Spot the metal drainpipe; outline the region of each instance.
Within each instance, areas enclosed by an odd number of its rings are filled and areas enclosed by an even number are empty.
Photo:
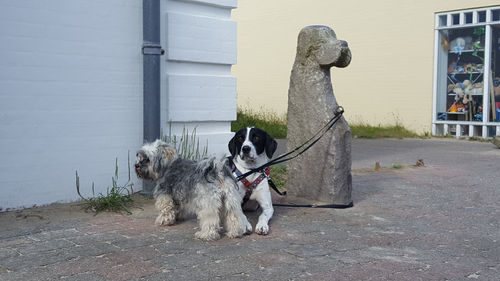
[[[150,142],[160,138],[160,57],[163,53],[160,44],[160,0],[143,0],[143,44],[142,48],[143,60],[143,142]],[[142,195],[151,196],[154,186],[148,182],[144,181]]]

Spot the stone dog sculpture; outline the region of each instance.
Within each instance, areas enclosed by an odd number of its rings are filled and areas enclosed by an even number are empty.
[[[347,42],[338,40],[333,30],[326,26],[309,26],[302,29],[299,34],[296,57],[291,74],[288,101],[287,124],[287,147],[289,151],[304,142],[320,129],[333,117],[338,105],[334,96],[331,82],[330,71],[331,66],[342,67],[348,66],[351,60],[351,55]],[[309,150],[293,161],[288,162],[287,167],[288,179],[287,183],[288,195],[315,200],[344,207],[352,206],[351,193],[352,187],[351,164],[351,135],[349,126],[342,116],[334,127],[317,143]]]

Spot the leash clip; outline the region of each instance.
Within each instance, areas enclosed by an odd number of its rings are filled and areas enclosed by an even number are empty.
[[[271,176],[266,174],[266,178],[268,182],[272,182],[272,180]]]
[[[342,106],[338,106],[336,110],[335,111],[335,115],[339,115],[344,113],[344,110]]]

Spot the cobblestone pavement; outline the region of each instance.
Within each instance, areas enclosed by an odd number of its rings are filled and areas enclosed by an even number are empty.
[[[82,212],[78,204],[57,204],[45,207],[0,213],[0,280],[305,280],[500,280],[500,150],[487,143],[450,141],[446,143],[421,140],[391,140],[387,141],[363,141],[353,146],[353,165],[356,169],[353,178],[353,196],[355,207],[344,210],[277,207],[271,223],[271,232],[268,236],[251,235],[238,239],[223,239],[213,242],[202,242],[193,238],[197,225],[194,219],[169,227],[157,227],[153,226],[155,214],[151,200],[140,198],[133,215],[102,213],[95,216]],[[377,158],[386,164],[393,160],[409,166],[401,169],[385,169],[375,172],[368,169]],[[412,153],[405,149],[391,157],[385,148],[388,144],[392,151],[399,151],[397,147],[413,147]],[[420,155],[424,155],[425,167],[410,167]],[[247,214],[254,225],[259,212],[253,212]],[[445,161],[453,152],[455,161]],[[457,146],[467,148],[456,151]],[[367,144],[370,149],[363,150]]]

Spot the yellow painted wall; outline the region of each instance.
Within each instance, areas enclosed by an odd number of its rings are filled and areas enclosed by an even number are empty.
[[[341,69],[332,68],[332,81],[337,102],[345,108],[347,120],[351,123],[365,122],[372,125],[401,123],[407,128],[420,132],[430,132],[431,125],[434,42],[434,13],[438,12],[497,5],[499,1],[475,0],[454,0],[450,1],[422,0],[347,1],[321,0],[239,0],[237,9],[233,11],[232,18],[238,22],[238,63],[233,67],[232,74],[237,77],[238,106],[244,108],[271,110],[278,113],[286,112],[290,72],[293,64],[298,33],[305,26],[318,24],[332,27],[339,38],[348,41],[352,54],[352,62],[347,68]]]

